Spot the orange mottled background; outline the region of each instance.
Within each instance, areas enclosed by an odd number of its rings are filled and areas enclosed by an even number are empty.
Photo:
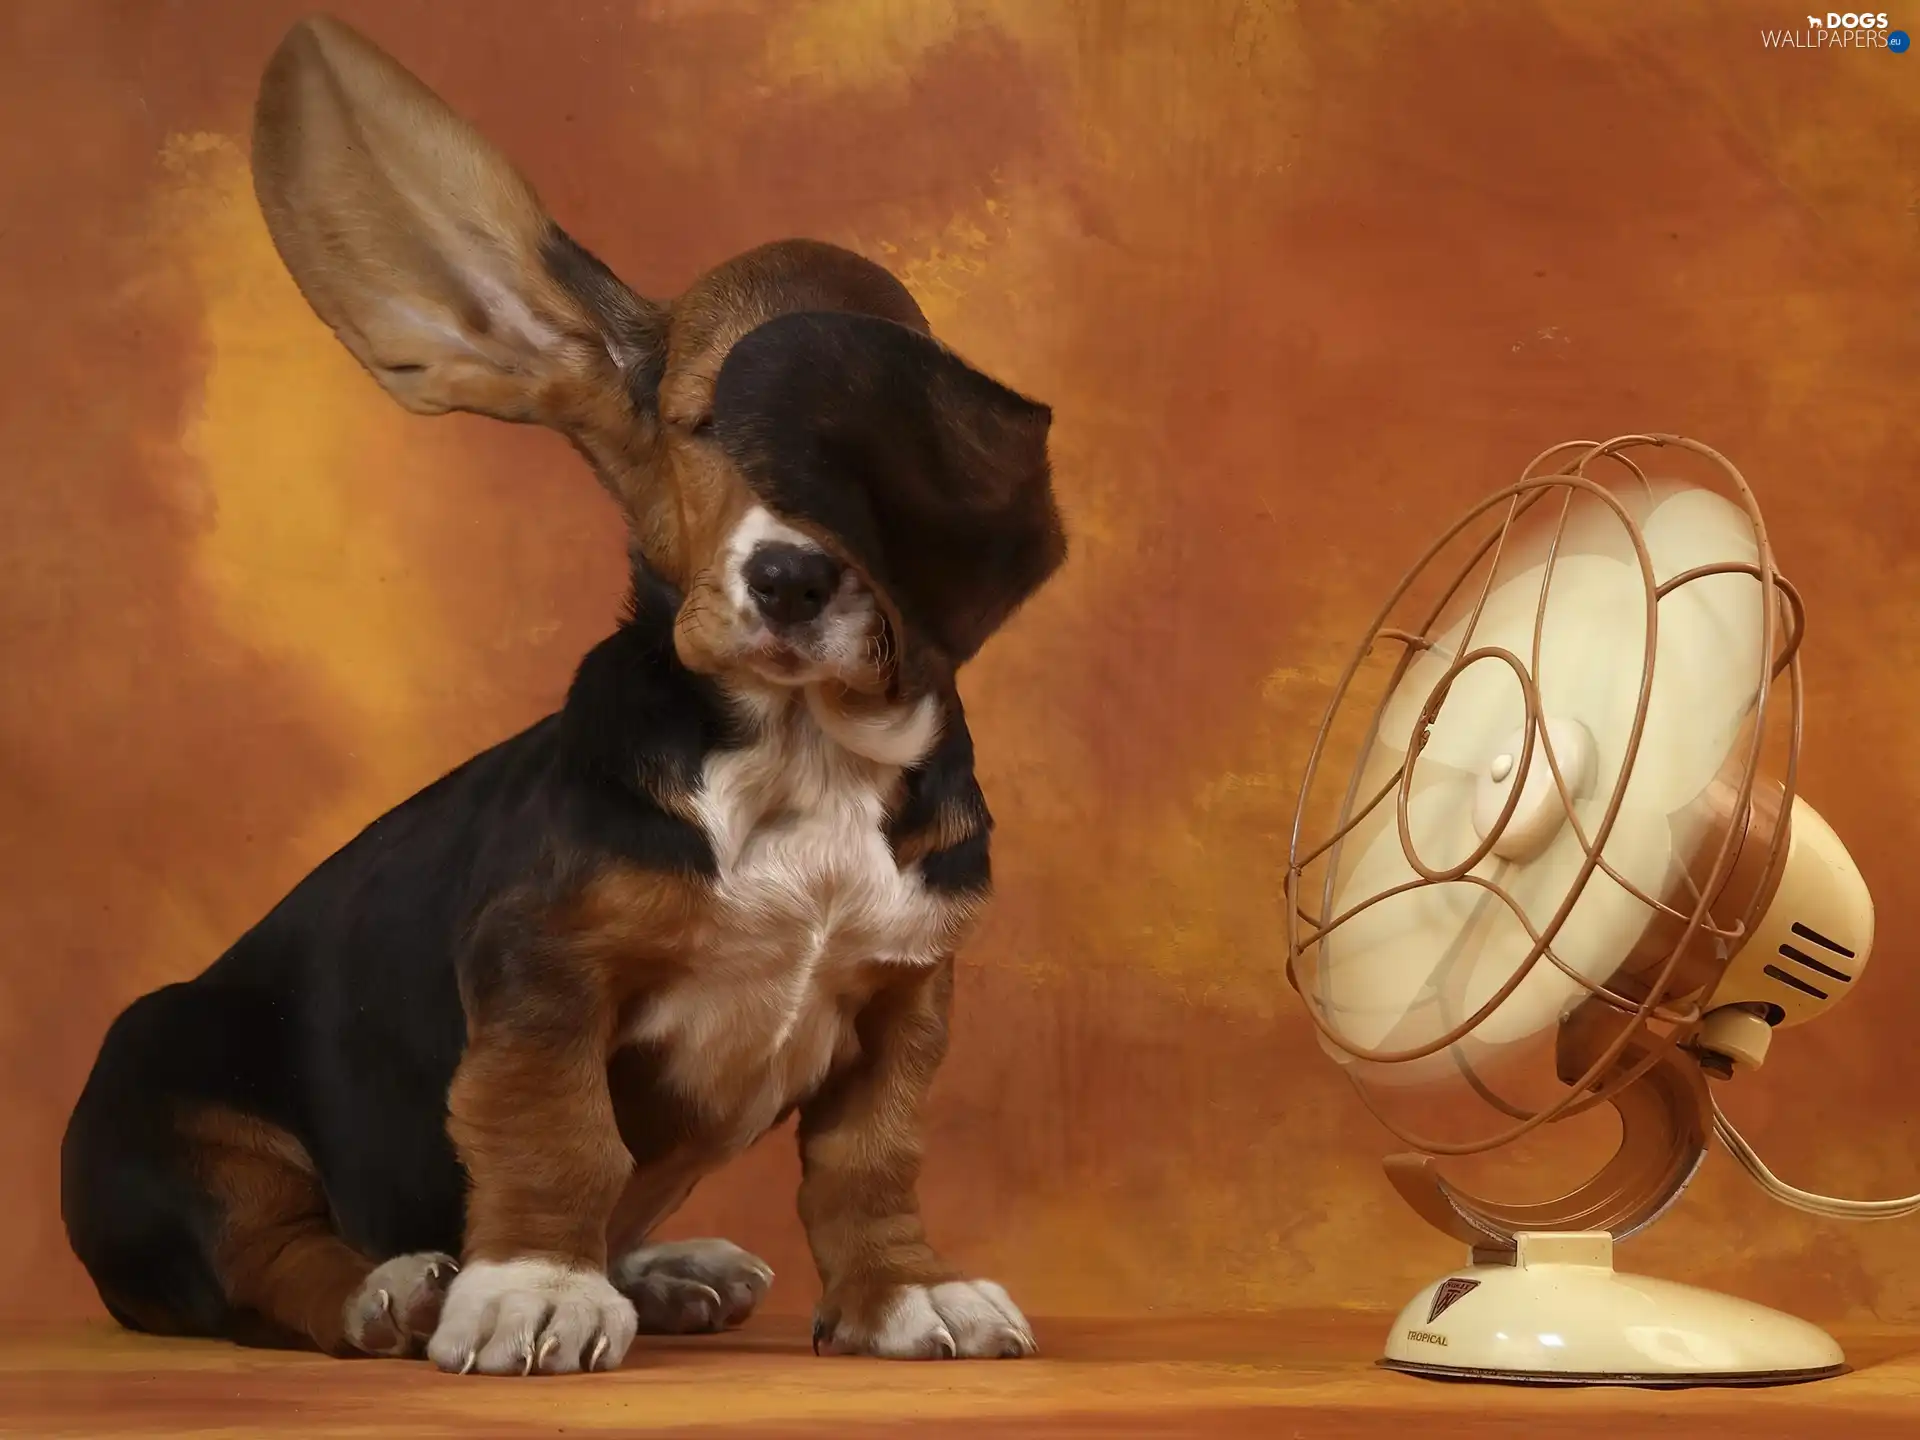
[[[1554,440],[1655,427],[1701,436],[1745,466],[1812,615],[1806,791],[1852,843],[1882,908],[1870,993],[1790,1039],[1728,1102],[1776,1166],[1798,1182],[1879,1194],[1920,1188],[1915,1126],[1920,765],[1920,58],[1764,50],[1760,29],[1799,22],[1795,1],[823,0],[341,0],[340,7],[504,145],[565,225],[643,291],[665,296],[737,249],[794,232],[842,242],[894,267],[960,351],[1057,408],[1056,467],[1077,540],[1071,567],[965,677],[1000,829],[1001,904],[966,960],[956,1053],[939,1086],[925,1202],[938,1238],[1045,1314],[1394,1304],[1456,1256],[1391,1197],[1376,1164],[1387,1145],[1318,1050],[1281,979],[1280,875],[1298,771],[1336,666],[1384,588],[1431,532]],[[0,1313],[19,1319],[95,1312],[57,1220],[57,1139],[107,1020],[137,992],[197,971],[323,856],[388,805],[556,705],[575,659],[613,623],[623,574],[618,521],[562,442],[473,418],[409,419],[388,403],[308,312],[276,261],[249,192],[243,139],[255,76],[295,8],[278,0],[11,0],[0,8],[0,1272]],[[1845,1229],[1774,1209],[1721,1158],[1626,1262],[1830,1316],[1920,1317],[1920,1222]],[[781,1309],[811,1304],[811,1275],[790,1203],[791,1145],[778,1136],[698,1193],[676,1228],[728,1233],[775,1263]]]

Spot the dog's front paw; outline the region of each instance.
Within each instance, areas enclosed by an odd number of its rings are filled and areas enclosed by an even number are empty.
[[[416,1253],[391,1258],[374,1269],[345,1305],[344,1325],[347,1342],[363,1354],[391,1357],[416,1355],[434,1331],[439,1320],[446,1292],[460,1268],[451,1256],[437,1253]]]
[[[504,1262],[475,1261],[461,1271],[447,1292],[438,1326],[428,1346],[428,1355],[441,1370],[499,1375],[555,1374],[618,1368],[637,1332],[635,1308],[602,1274],[545,1260],[523,1259]]]
[[[610,1267],[609,1278],[637,1307],[640,1331],[650,1334],[711,1334],[744,1323],[766,1294],[775,1276],[769,1266],[740,1247],[724,1239],[697,1239],[646,1246],[628,1253]]]
[[[824,1299],[814,1321],[814,1349],[818,1354],[859,1354],[891,1359],[1024,1358],[1035,1354],[1036,1345],[1028,1322],[1000,1285],[984,1280],[874,1287]]]

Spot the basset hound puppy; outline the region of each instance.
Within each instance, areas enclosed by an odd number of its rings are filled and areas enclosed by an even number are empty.
[[[670,304],[641,298],[556,225],[514,167],[409,72],[353,29],[323,16],[296,25],[265,70],[252,141],[256,192],[278,251],[311,307],[394,400],[419,415],[461,410],[554,428],[583,455],[628,522],[632,600],[617,629],[582,660],[560,711],[470,760],[374,822],[312,873],[202,974],[137,999],[112,1025],[64,1136],[62,1182],[66,1232],[112,1316],[134,1330],[385,1356],[427,1355],[444,1370],[520,1375],[616,1368],[637,1333],[715,1331],[743,1320],[772,1281],[766,1265],[725,1240],[649,1241],[697,1182],[795,1112],[803,1167],[798,1206],[821,1278],[815,1349],[891,1357],[1017,1357],[1034,1351],[1029,1323],[1000,1286],[959,1273],[928,1243],[916,1203],[924,1096],[946,1049],[955,953],[988,897],[990,824],[954,674],[1063,563],[1066,542],[1049,475],[1049,410],[985,376],[936,341],[908,291],[881,267],[827,243],[771,243],[718,266]]]

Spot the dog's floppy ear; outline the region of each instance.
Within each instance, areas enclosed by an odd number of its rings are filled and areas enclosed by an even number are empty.
[[[892,321],[854,313],[800,312],[773,318],[735,342],[717,376],[713,408],[715,437],[763,504],[829,538],[883,590],[909,626],[959,664],[968,659],[1063,562],[1067,543],[1052,490],[1047,444],[1052,412],[971,368],[929,336]]]
[[[664,311],[636,296],[553,224],[530,186],[494,148],[408,71],[351,27],[323,15],[301,21],[286,35],[265,71],[255,113],[252,159],[256,194],[278,252],[313,309],[392,396],[417,414],[467,410],[508,420],[542,422],[571,433],[617,425],[608,402],[650,403],[663,353]]]

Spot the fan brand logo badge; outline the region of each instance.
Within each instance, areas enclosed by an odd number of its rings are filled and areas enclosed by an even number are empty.
[[[1438,1317],[1471,1292],[1479,1287],[1480,1281],[1455,1277],[1442,1281],[1434,1293],[1428,1317],[1428,1324],[1432,1324]]]

